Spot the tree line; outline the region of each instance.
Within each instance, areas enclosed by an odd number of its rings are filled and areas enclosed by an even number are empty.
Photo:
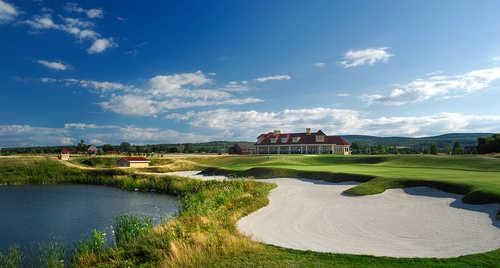
[[[475,154],[500,153],[500,134],[495,134],[488,137],[481,137],[477,139],[477,145],[473,146],[464,146],[459,142],[454,142],[446,144],[438,144],[434,143],[424,144],[418,144],[410,146],[390,146],[382,144],[373,144],[356,141],[351,142],[351,149],[353,154],[451,154],[455,155],[466,154]],[[248,145],[254,144],[249,142],[228,142],[222,141],[218,142],[196,143],[165,144],[147,145],[134,145],[125,141],[117,145],[106,144],[98,146],[98,154],[117,153],[137,154],[160,153],[225,153],[230,152],[234,153],[235,144]],[[0,149],[0,155],[21,154],[56,154],[64,149],[82,153],[86,153],[89,146],[83,139],[78,144],[71,146],[48,146],[28,147],[6,148]]]

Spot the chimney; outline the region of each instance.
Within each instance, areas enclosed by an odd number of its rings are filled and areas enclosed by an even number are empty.
[[[306,135],[310,135],[311,133],[311,128],[306,128]]]
[[[275,134],[279,134],[282,132],[279,130],[274,130],[273,134],[274,133]]]

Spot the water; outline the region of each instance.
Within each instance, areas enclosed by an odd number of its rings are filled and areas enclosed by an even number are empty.
[[[0,250],[4,250],[15,244],[25,250],[54,240],[69,245],[73,245],[81,239],[89,236],[92,229],[106,232],[108,238],[112,237],[110,227],[114,222],[117,216],[125,214],[131,214],[139,216],[150,216],[156,224],[174,215],[178,209],[178,203],[175,197],[162,194],[131,192],[104,186],[76,185],[30,185],[26,186],[6,186],[0,187]]]

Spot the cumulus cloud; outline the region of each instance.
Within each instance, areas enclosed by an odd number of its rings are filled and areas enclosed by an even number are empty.
[[[53,70],[62,71],[66,70],[70,68],[70,66],[60,61],[53,61],[41,60],[36,61],[43,66]]]
[[[276,80],[290,80],[291,78],[291,76],[284,74],[282,75],[275,75],[271,76],[259,77],[255,79],[258,82],[264,82]]]
[[[114,144],[118,144],[123,141],[127,141],[133,144],[172,143],[197,142],[202,142],[211,140],[216,138],[209,135],[203,135],[166,129],[150,128],[143,128],[130,126],[101,125],[89,123],[69,123],[60,128],[41,127],[26,125],[0,125],[0,147],[42,146],[69,145],[75,145],[80,139],[84,139],[88,143],[99,145],[107,143]]]
[[[118,44],[114,43],[112,38],[100,38],[95,40],[94,40],[93,44],[87,50],[88,53],[91,54],[101,53],[110,48],[118,46],[116,45]]]
[[[0,147],[25,146],[50,145],[62,145],[72,141],[72,137],[70,137],[68,131],[63,129],[50,128],[44,127],[36,127],[28,125],[0,125]]]
[[[146,88],[140,88],[116,82],[88,80],[71,78],[58,79],[47,77],[39,78],[42,83],[61,83],[66,86],[76,86],[92,90],[98,91],[104,100],[99,103],[102,109],[125,115],[144,116],[156,116],[173,110],[186,108],[229,105],[243,105],[261,102],[264,100],[250,96],[242,96],[240,95],[248,90],[248,81],[231,81],[221,87],[211,85],[215,82],[200,71],[195,72],[153,76],[149,81]],[[201,87],[213,86],[212,88],[201,88]]]
[[[254,97],[237,98],[233,98],[218,100],[197,100],[177,98],[167,99],[156,99],[139,95],[114,95],[107,101],[101,102],[100,104],[103,109],[112,111],[119,114],[141,116],[155,116],[158,114],[167,112],[171,110],[187,108],[212,106],[229,105],[241,105],[262,102],[262,100]]]
[[[415,80],[407,84],[396,87],[387,95],[378,94],[366,95],[362,98],[369,103],[380,103],[392,105],[402,105],[414,102],[419,102],[435,98],[450,98],[469,94],[487,88],[493,82],[500,78],[500,67],[486,69],[474,70],[465,74],[449,76],[437,75]]]
[[[366,65],[373,65],[379,62],[387,62],[393,55],[387,52],[388,48],[386,47],[379,48],[371,48],[360,50],[350,50],[345,53],[343,60],[339,62],[346,68],[350,68],[355,67]]]
[[[240,93],[247,90],[248,81],[236,82],[237,81],[230,82],[221,88],[217,87],[209,89],[199,87],[206,87],[211,85],[215,82],[200,71],[190,73],[184,73],[164,75],[158,75],[151,78],[148,84],[149,87],[129,94],[116,94],[111,96],[106,100],[100,103],[102,108],[120,114],[140,116],[156,116],[171,110],[187,108],[226,105],[241,105],[262,102],[260,98],[236,96],[235,93]]]
[[[2,0],[0,0],[0,24],[3,23],[9,22],[15,19],[15,18],[19,13],[17,9],[14,5],[8,3]]]
[[[103,9],[99,8],[95,8],[87,9],[82,8],[76,3],[67,3],[65,6],[65,10],[68,12],[81,13],[85,14],[87,17],[92,19],[97,18],[102,18],[104,17],[104,13]]]
[[[401,117],[396,116],[386,117],[370,118],[355,110],[324,108],[319,107],[308,109],[288,109],[276,112],[242,111],[235,111],[223,109],[204,111],[193,111],[185,113],[172,113],[167,115],[166,119],[187,122],[191,127],[219,132],[225,130],[230,130],[231,137],[252,140],[259,134],[277,129],[289,132],[304,131],[304,127],[311,127],[315,129],[322,129],[331,134],[359,134],[385,136],[427,136],[453,132],[500,132],[500,115],[471,115],[456,113],[441,113],[427,116]]]

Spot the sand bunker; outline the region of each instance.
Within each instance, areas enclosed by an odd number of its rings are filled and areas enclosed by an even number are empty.
[[[278,185],[269,196],[270,201],[269,205],[241,219],[238,223],[239,230],[258,241],[283,247],[324,252],[344,253],[399,257],[451,257],[488,251],[500,248],[500,222],[495,217],[500,205],[496,204],[482,205],[471,205],[461,202],[462,195],[452,194],[426,187],[418,187],[402,189],[390,189],[381,194],[355,197],[342,195],[343,191],[356,185],[358,183],[331,183],[313,180],[286,178],[264,180]],[[168,173],[174,175],[207,180],[211,179],[224,180],[225,176],[210,176],[198,175],[199,171],[184,171]]]
[[[269,205],[241,219],[237,224],[240,230],[254,239],[265,243],[290,248],[323,252],[345,253],[400,257],[451,257],[488,251],[500,248],[500,222],[494,219],[500,206],[496,204],[484,205],[471,205],[460,202],[461,196],[444,192],[426,187],[420,187],[388,190],[382,194],[356,197],[341,195],[343,191],[354,186],[356,183],[344,183],[336,184],[317,181],[280,178],[267,180],[275,183],[279,186],[271,192]]]

